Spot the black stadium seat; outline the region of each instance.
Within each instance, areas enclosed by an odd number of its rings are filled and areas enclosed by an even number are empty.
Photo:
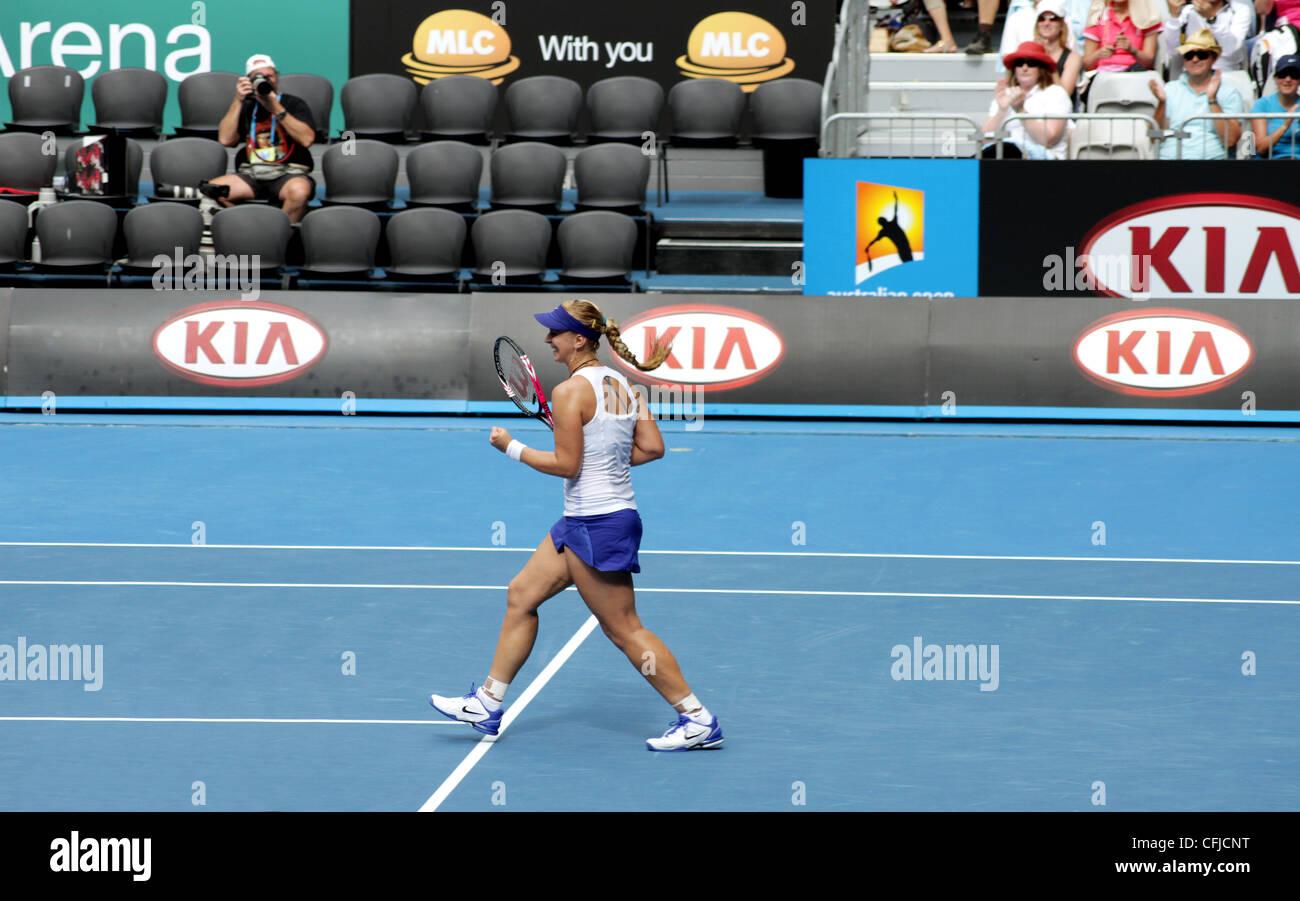
[[[215,252],[221,255],[258,256],[262,279],[271,278],[285,265],[287,249],[292,229],[288,215],[281,209],[265,204],[247,204],[230,207],[217,212],[212,220],[211,229]]]
[[[179,254],[182,260],[199,252],[203,229],[203,217],[197,208],[183,204],[169,203],[156,203],[139,206],[129,212],[122,223],[127,250],[123,269],[141,271],[154,269],[153,260],[159,253],[173,259]]]
[[[185,78],[178,87],[178,99],[181,115],[181,125],[175,128],[175,136],[217,139],[220,122],[231,106],[239,77],[236,73],[223,71],[193,73]]]
[[[302,73],[278,74],[277,80],[280,92],[298,97],[306,103],[311,111],[318,141],[328,141],[334,96],[334,85],[321,75]]]
[[[395,214],[389,221],[386,232],[386,238],[392,262],[387,271],[390,277],[425,280],[437,277],[454,277],[459,273],[468,229],[463,216],[446,209],[424,208],[406,210]]]
[[[37,134],[15,132],[0,135],[0,189],[8,188],[21,193],[5,194],[5,198],[26,204],[35,200],[39,189],[52,183],[58,157],[43,152],[44,140]]]
[[[91,89],[97,122],[89,129],[93,132],[111,129],[123,135],[151,138],[157,138],[161,132],[164,106],[167,98],[167,80],[159,73],[145,68],[122,68],[104,71],[92,80]]]
[[[749,102],[754,121],[753,144],[764,151],[764,176],[765,194],[770,197],[803,197],[803,159],[817,157],[821,125],[820,116],[821,84],[806,79],[783,78],[762,84],[750,95]]]
[[[13,121],[5,124],[8,130],[40,132],[51,131],[58,135],[74,134],[80,124],[81,110],[84,94],[84,80],[78,72],[70,68],[59,66],[35,66],[15,72],[8,84],[8,94],[11,106]]]
[[[643,209],[650,175],[650,159],[637,147],[619,143],[610,143],[593,146],[580,151],[574,161],[574,171],[578,194],[577,205],[579,209],[608,209],[626,212],[638,212]]]
[[[176,199],[176,188],[196,188],[201,181],[210,180],[226,174],[229,162],[227,148],[214,140],[200,137],[181,137],[161,143],[151,152],[149,164],[155,186],[150,201]],[[197,204],[197,199],[189,201]]]
[[[745,106],[745,94],[741,87],[733,82],[721,79],[703,78],[679,82],[669,92],[667,100],[671,119],[670,140],[676,146],[734,147],[738,143],[741,121]]]
[[[552,212],[558,209],[562,196],[567,160],[563,151],[553,145],[537,142],[524,142],[500,147],[492,154],[490,166],[491,202],[493,206],[524,207],[544,212]]]
[[[465,142],[447,140],[422,144],[407,155],[405,162],[410,191],[408,206],[441,206],[468,211],[473,209],[478,200],[484,160],[479,149]]]
[[[546,269],[546,262],[553,235],[550,221],[544,215],[528,210],[502,210],[483,214],[474,221],[471,231],[476,263],[475,279],[480,285],[493,284],[493,275],[505,276],[507,286],[519,284],[540,284]]]
[[[559,225],[557,234],[563,266],[559,277],[565,281],[585,281],[593,283],[627,286],[637,242],[637,225],[633,219],[621,213],[609,211],[589,211],[568,216]]]
[[[814,81],[796,78],[781,78],[758,86],[748,99],[754,119],[753,139],[756,146],[762,146],[763,142],[774,141],[816,140],[820,135],[821,115],[820,109],[822,86]]]
[[[411,129],[417,94],[415,83],[408,78],[390,74],[371,74],[351,78],[342,86],[341,97],[346,131],[359,138],[366,138],[393,143],[402,143]]]
[[[458,75],[432,79],[420,92],[420,102],[426,126],[420,133],[423,140],[457,140],[480,144],[488,143],[498,99],[498,89],[490,80],[468,75]]]
[[[313,210],[302,219],[301,232],[306,260],[300,270],[305,277],[338,278],[364,278],[370,276],[374,269],[381,228],[378,216],[373,212],[358,207],[336,206]]]
[[[389,210],[393,199],[399,166],[398,152],[391,146],[378,140],[357,140],[350,143],[337,143],[330,146],[324,154],[321,165],[325,188],[324,203],[357,205],[376,210]]]
[[[641,145],[646,141],[645,134],[658,132],[665,97],[662,85],[650,79],[636,76],[618,76],[597,81],[588,88],[586,102],[591,126],[586,139],[591,143],[614,141]]]
[[[23,261],[27,254],[26,240],[28,229],[28,211],[25,206],[8,200],[0,200],[0,271],[11,271],[16,263]]]
[[[566,77],[541,75],[521,79],[511,84],[505,92],[505,103],[508,122],[507,139],[511,141],[539,141],[563,145],[572,144],[583,105],[583,91],[577,82]]]
[[[118,219],[116,212],[107,205],[90,201],[72,200],[41,209],[36,218],[36,230],[41,246],[41,261],[37,268],[41,271],[80,272],[103,273],[111,263],[114,240],[116,236]]]

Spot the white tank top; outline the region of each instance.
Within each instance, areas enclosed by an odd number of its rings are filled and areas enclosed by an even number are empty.
[[[639,398],[631,390],[624,376],[608,367],[598,365],[581,369],[575,373],[589,382],[597,400],[595,416],[583,426],[583,458],[580,472],[576,479],[565,479],[565,516],[590,516],[637,508],[630,478],[630,457],[638,414]],[[603,383],[606,377],[616,380],[628,394],[630,410],[627,414],[614,414],[607,411]]]

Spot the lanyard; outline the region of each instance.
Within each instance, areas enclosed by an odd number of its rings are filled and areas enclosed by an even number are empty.
[[[261,159],[260,155],[257,155],[256,137],[257,135],[257,111],[259,104],[254,100],[254,106],[251,112],[251,120],[249,138],[249,156],[256,156]],[[273,151],[276,145],[277,116],[272,113],[270,121],[270,135],[269,146]],[[270,162],[266,160],[261,160],[264,162]]]

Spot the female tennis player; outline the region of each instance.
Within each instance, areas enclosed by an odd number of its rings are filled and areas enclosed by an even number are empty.
[[[505,615],[489,674],[483,685],[460,697],[430,696],[430,704],[443,714],[488,735],[497,735],[508,686],[531,653],[538,631],[538,609],[542,603],[573,584],[607,635],[679,714],[675,722],[661,737],[646,739],[651,751],[682,751],[722,747],[723,736],[717,720],[692,693],[668,647],[642,624],[635,609],[632,573],[639,572],[638,552],[642,529],[628,469],[661,458],[665,452],[662,437],[646,406],[633,394],[624,376],[600,363],[596,354],[601,336],[608,336],[615,353],[645,372],[657,368],[669,356],[669,346],[660,344],[647,362],[641,364],[621,340],[617,326],[588,301],[574,300],[534,317],[549,330],[545,340],[553,349],[553,359],[568,366],[570,377],[555,388],[551,398],[555,447],[553,452],[527,447],[500,427],[491,429],[491,445],[544,474],[565,478],[565,512],[509,585]]]

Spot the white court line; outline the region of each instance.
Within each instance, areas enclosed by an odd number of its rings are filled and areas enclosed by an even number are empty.
[[[371,725],[406,725],[429,726],[458,725],[454,721],[418,720],[329,719],[287,718],[202,718],[180,717],[69,717],[47,716],[0,716],[0,722],[124,723],[187,724],[314,724]]]
[[[679,556],[735,556],[885,559],[926,559],[1112,563],[1122,562],[1267,565],[1300,565],[1300,560],[1269,560],[1247,559],[1057,556],[1011,555],[902,554],[898,553],[689,550],[643,550],[640,554]],[[532,553],[536,548],[432,546],[279,545],[257,544],[127,543],[123,542],[0,542],[0,547],[202,548],[211,549],[288,550],[460,552]]]
[[[433,812],[438,808],[517,717],[576,650],[598,624],[595,615],[589,617],[541,672],[529,685],[515,703],[510,706],[503,715],[497,736],[484,735],[440,786],[419,808],[419,812]]]
[[[636,593],[747,595],[908,598],[1036,600],[1150,602],[1285,605],[1300,605],[1300,600],[1118,596],[1036,595],[1030,594],[820,590],[747,589],[636,587]],[[78,581],[56,580],[0,580],[0,585],[114,587],[207,587],[230,588],[286,588],[386,590],[464,590],[505,591],[507,586],[483,585],[298,583],[189,582],[163,581]]]

